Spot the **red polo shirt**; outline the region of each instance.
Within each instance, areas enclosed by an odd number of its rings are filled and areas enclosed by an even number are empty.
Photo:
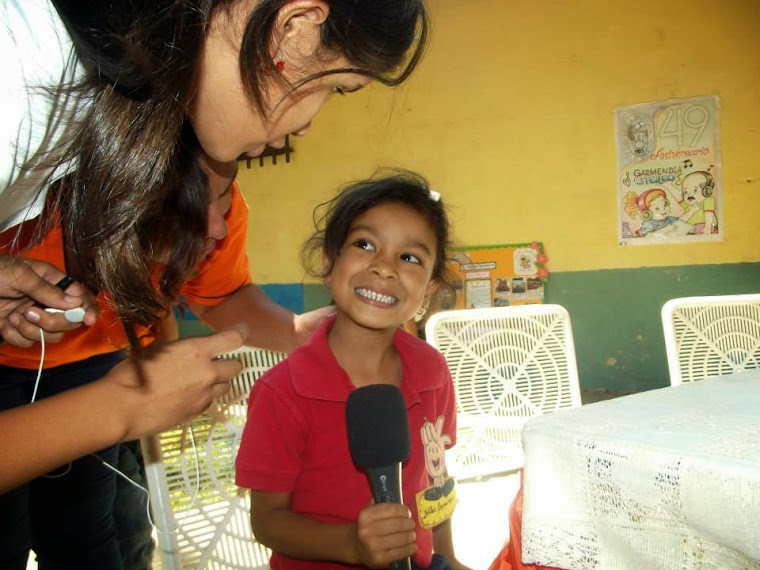
[[[327,333],[335,319],[330,318],[320,326],[307,344],[295,351],[256,382],[250,396],[248,416],[236,462],[236,481],[239,486],[262,491],[290,493],[291,510],[328,523],[356,522],[360,511],[370,503],[372,496],[366,474],[355,467],[350,456],[345,416],[346,399],[354,387],[349,377],[336,361],[327,342]],[[422,438],[423,425],[443,417],[443,433],[451,438],[447,447],[454,446],[456,430],[456,406],[452,380],[442,355],[423,341],[399,329],[394,338],[394,344],[400,355],[403,367],[401,390],[407,407],[411,442],[410,459],[402,465],[402,483],[404,500],[417,524],[417,551],[414,560],[422,568],[429,566],[432,555],[432,531],[419,526],[414,494],[430,485]],[[299,560],[273,553],[270,563],[273,570],[321,570],[347,568],[344,564]]]

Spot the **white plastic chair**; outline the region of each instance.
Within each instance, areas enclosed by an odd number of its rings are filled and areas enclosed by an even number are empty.
[[[253,538],[249,520],[250,500],[248,494],[234,484],[235,459],[247,413],[248,395],[253,384],[265,371],[284,358],[287,354],[246,347],[224,356],[241,359],[244,366],[242,373],[233,379],[230,392],[207,412],[195,419],[188,428],[165,432],[142,441],[153,515],[157,531],[157,548],[162,570],[196,569],[234,569],[267,570],[270,551]]]
[[[444,311],[432,315],[426,325],[426,340],[445,356],[455,385],[458,410],[457,444],[452,450],[454,462],[450,469],[460,480],[519,469],[524,461],[521,440],[522,426],[531,417],[581,405],[576,359],[569,314],[562,306],[549,304],[532,304],[519,306]]]
[[[661,311],[671,386],[760,367],[760,294],[690,297],[672,299],[665,303]]]

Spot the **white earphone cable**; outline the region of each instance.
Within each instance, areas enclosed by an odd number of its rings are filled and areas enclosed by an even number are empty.
[[[45,342],[43,328],[39,328],[40,333],[41,355],[38,370],[32,397],[31,400],[32,404],[35,401],[41,377],[45,356]]]
[[[111,470],[134,486],[146,493],[146,513],[151,526],[155,528],[158,533],[165,534],[172,534],[178,532],[179,529],[167,530],[162,530],[157,527],[153,520],[150,510],[150,491],[146,488],[139,484],[97,455],[93,453],[91,455],[97,459],[106,467]],[[191,507],[195,505],[199,495],[201,474],[200,471],[200,459],[194,436],[192,425],[188,425],[193,453],[195,458],[196,486],[190,504]],[[31,401],[31,403],[35,402],[41,378],[45,357],[45,345],[44,330],[40,328],[40,337],[41,355]],[[69,463],[67,468],[64,472],[54,475],[45,475],[46,478],[59,478],[64,476],[70,472],[73,463]]]

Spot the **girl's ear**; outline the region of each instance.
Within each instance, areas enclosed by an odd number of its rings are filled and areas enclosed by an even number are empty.
[[[322,269],[319,275],[324,279],[324,283],[327,284],[332,269],[332,265],[329,258],[323,250],[322,257]]]
[[[423,301],[421,306],[418,310],[413,317],[416,322],[422,321],[429,310],[430,306],[431,298],[434,292],[438,289],[439,283],[437,279],[431,279],[427,286]]]
[[[439,287],[439,283],[438,279],[431,279],[427,286],[425,296],[426,302],[429,302],[431,296],[436,292]]]

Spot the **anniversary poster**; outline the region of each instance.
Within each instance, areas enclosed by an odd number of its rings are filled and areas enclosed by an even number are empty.
[[[615,124],[617,151],[618,243],[625,245],[723,241],[723,220],[719,126],[719,100],[717,94],[626,106],[615,109]]]

